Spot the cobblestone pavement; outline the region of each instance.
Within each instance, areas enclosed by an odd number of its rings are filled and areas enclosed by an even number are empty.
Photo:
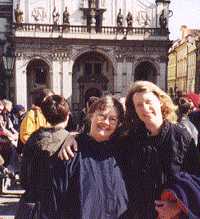
[[[18,191],[20,190],[16,191],[12,190],[12,194],[8,193],[9,194],[0,194],[0,219],[14,219],[14,217],[16,210],[17,209],[20,196],[19,194],[15,194],[20,192]]]

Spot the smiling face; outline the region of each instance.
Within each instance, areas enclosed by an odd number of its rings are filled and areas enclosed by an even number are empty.
[[[140,120],[141,120],[145,123],[146,127],[149,127],[151,125],[156,125],[154,126],[159,127],[161,126],[163,122],[163,118],[161,110],[161,105],[162,105],[159,99],[154,93],[150,92],[138,92],[134,94],[132,98],[134,104],[135,110]]]
[[[91,123],[90,132],[90,136],[91,136],[97,141],[104,141],[109,140],[113,133],[115,132],[118,125],[118,115],[114,106],[108,106],[102,111],[98,110],[93,113],[90,119]]]

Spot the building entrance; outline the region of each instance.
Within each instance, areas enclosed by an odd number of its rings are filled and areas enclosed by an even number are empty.
[[[147,61],[139,63],[135,70],[135,74],[134,79],[135,81],[140,80],[145,80],[150,81],[154,83],[156,83],[157,70],[156,70],[155,66],[151,63]]]
[[[35,59],[31,61],[30,61],[27,67],[27,96],[31,98],[28,98],[28,107],[30,107],[31,106],[33,101],[31,97],[33,96],[31,94],[36,90],[42,88],[49,88],[50,86],[49,67],[47,63],[41,59]]]
[[[97,52],[87,52],[78,57],[74,64],[73,68],[72,83],[72,105],[73,111],[79,111],[85,107],[85,104],[87,100],[90,96],[95,96],[99,97],[103,95],[108,92],[108,87],[112,93],[114,81],[113,69],[113,66],[111,62],[108,58],[101,54]]]

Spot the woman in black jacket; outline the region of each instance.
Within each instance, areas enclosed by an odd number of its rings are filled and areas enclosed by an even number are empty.
[[[155,201],[160,199],[161,193],[165,188],[169,188],[174,181],[175,175],[181,171],[185,171],[189,173],[199,175],[200,173],[200,165],[199,154],[192,138],[185,128],[181,127],[176,124],[176,120],[175,107],[170,97],[163,91],[153,83],[145,81],[136,81],[133,85],[128,94],[126,100],[126,112],[125,117],[128,130],[128,142],[124,155],[127,161],[127,167],[126,167],[128,190],[132,201],[131,212],[136,218],[147,219],[152,219],[156,218],[155,205],[159,216],[162,218],[173,218],[181,213],[181,209],[177,207],[177,203],[173,201]]]

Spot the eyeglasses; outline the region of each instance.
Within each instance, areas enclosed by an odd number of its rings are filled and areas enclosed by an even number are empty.
[[[104,121],[108,119],[109,123],[112,125],[116,125],[118,122],[118,118],[114,116],[110,116],[99,112],[100,113],[96,113],[96,116],[99,121]]]

